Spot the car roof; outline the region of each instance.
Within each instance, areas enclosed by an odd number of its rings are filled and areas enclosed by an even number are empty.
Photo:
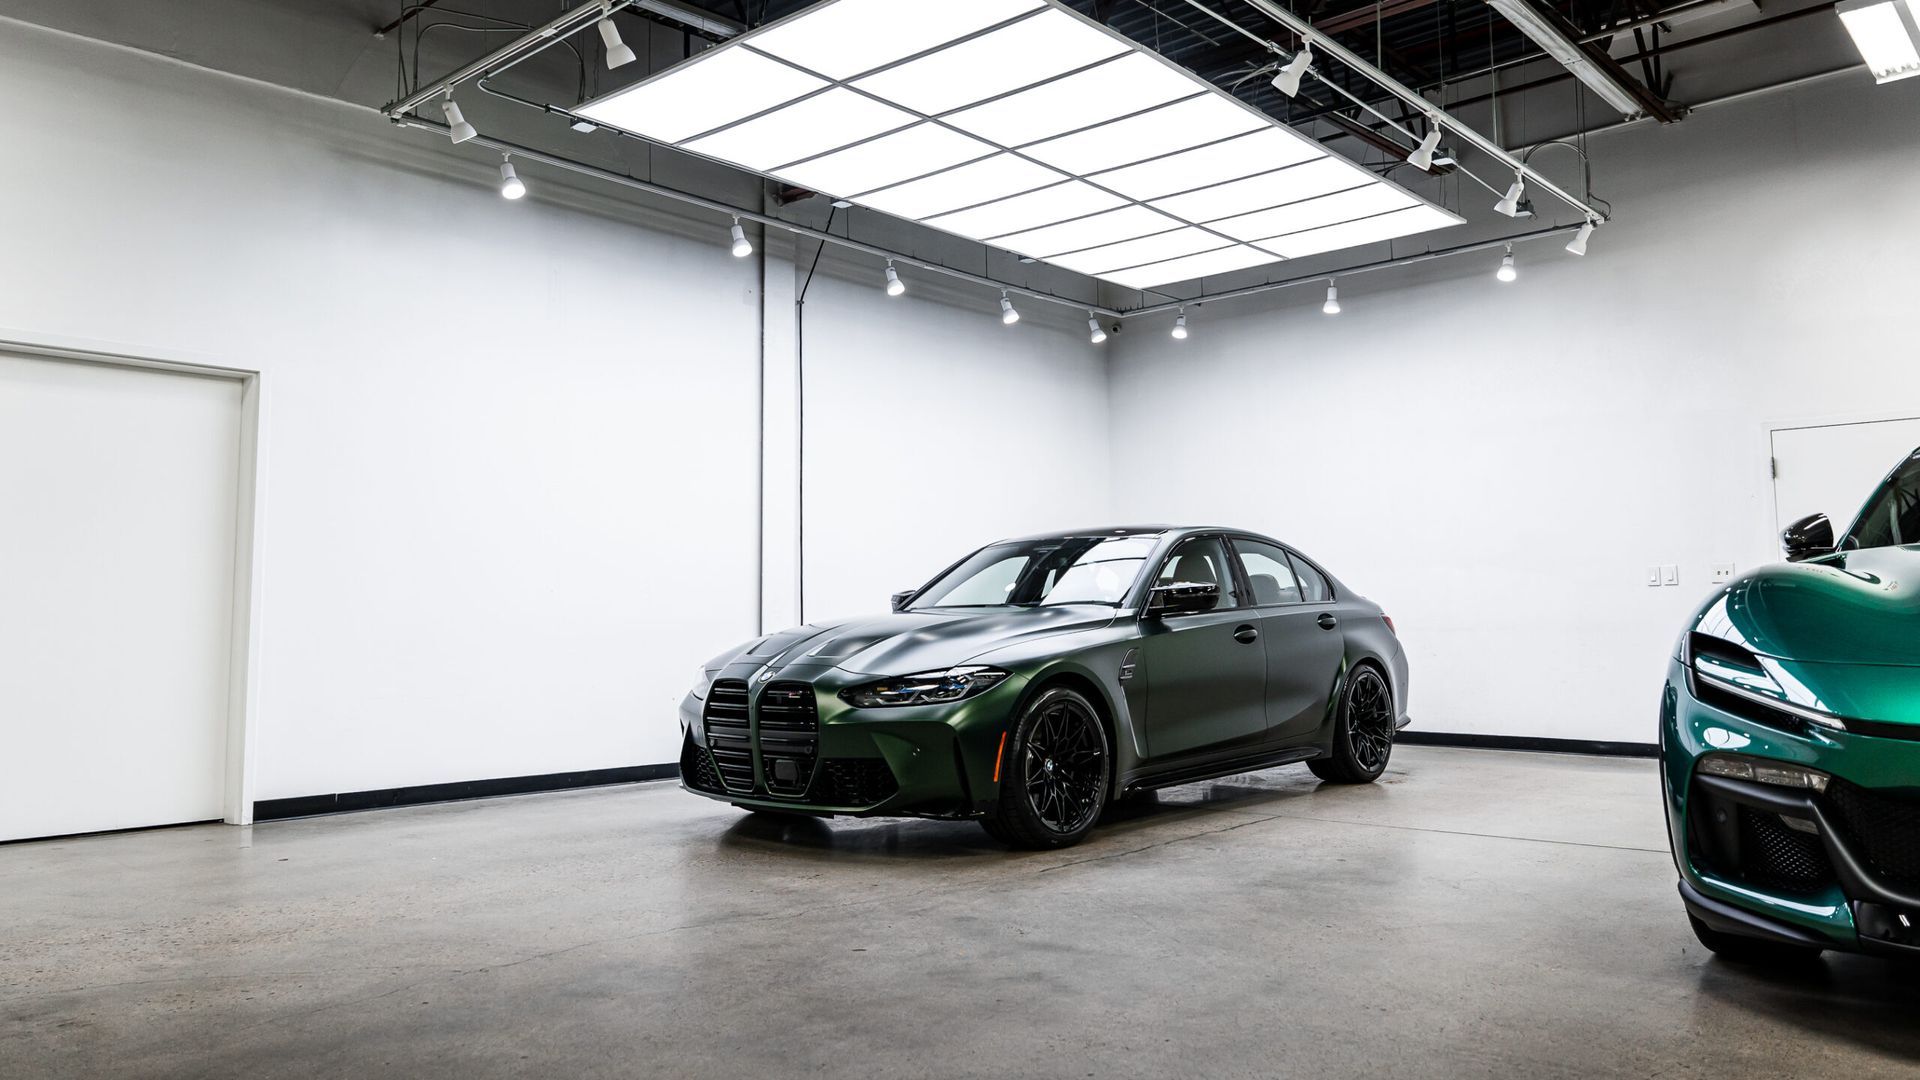
[[[1132,536],[1138,535],[1155,536],[1171,533],[1223,532],[1251,536],[1261,535],[1248,530],[1222,526],[1154,524],[1110,526],[1055,531],[1005,539],[996,543],[1018,543],[1075,538]]]

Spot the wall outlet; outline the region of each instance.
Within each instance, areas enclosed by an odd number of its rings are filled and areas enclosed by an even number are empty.
[[[1737,570],[1734,563],[1715,563],[1712,567],[1712,583],[1717,584],[1725,583],[1733,578]]]
[[[1661,584],[1668,586],[1677,586],[1679,582],[1679,572],[1677,564],[1664,564],[1661,568]]]
[[[1651,587],[1660,587],[1662,580],[1661,567],[1656,565],[1646,567],[1646,574],[1645,583]]]

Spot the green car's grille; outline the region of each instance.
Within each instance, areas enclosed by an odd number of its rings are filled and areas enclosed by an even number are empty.
[[[744,794],[753,790],[754,776],[748,710],[748,693],[746,681],[738,679],[715,680],[709,690],[703,718],[707,743],[725,789],[730,793]]]
[[[835,806],[863,807],[877,804],[893,796],[898,790],[897,781],[884,759],[829,759],[823,768],[821,802]]]
[[[1739,808],[1740,819],[1742,876],[1757,885],[1781,887],[1794,890],[1812,890],[1833,880],[1833,871],[1817,837],[1787,827],[1776,814],[1744,806]]]
[[[1826,795],[1829,805],[1836,811],[1843,829],[1862,851],[1875,872],[1892,883],[1905,886],[1920,885],[1920,802],[1861,787],[1836,777],[1830,781]]]
[[[768,684],[759,695],[758,734],[767,791],[773,794],[797,796],[806,792],[813,778],[818,748],[818,714],[814,688],[808,683],[782,681]]]
[[[726,790],[707,752],[689,736],[684,741],[680,764],[681,776],[688,785],[698,790],[725,795]]]

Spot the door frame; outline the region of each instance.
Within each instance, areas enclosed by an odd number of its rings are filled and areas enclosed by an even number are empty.
[[[1864,425],[1920,419],[1920,406],[1910,406],[1906,408],[1772,419],[1763,422],[1761,434],[1764,440],[1766,468],[1760,473],[1766,492],[1764,503],[1766,523],[1763,535],[1774,560],[1780,560],[1778,487],[1775,473],[1775,434],[1781,431]],[[1852,524],[1834,521],[1836,533]],[[1860,494],[1860,501],[1863,506],[1871,492]]]
[[[225,760],[222,801],[224,823],[249,826],[253,823],[262,587],[262,563],[259,556],[264,518],[265,396],[260,371],[223,365],[208,358],[175,351],[146,348],[132,349],[115,343],[97,342],[0,327],[0,351],[54,360],[227,379],[239,383],[242,390],[228,681],[225,724]]]

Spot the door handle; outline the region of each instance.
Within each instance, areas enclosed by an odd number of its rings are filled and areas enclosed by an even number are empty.
[[[1318,617],[1318,625],[1325,630],[1332,630],[1336,628],[1338,624],[1337,618],[1330,613],[1321,613]]]
[[[1258,631],[1253,625],[1241,625],[1235,629],[1233,635],[1236,640],[1247,645],[1256,641],[1258,637]]]

